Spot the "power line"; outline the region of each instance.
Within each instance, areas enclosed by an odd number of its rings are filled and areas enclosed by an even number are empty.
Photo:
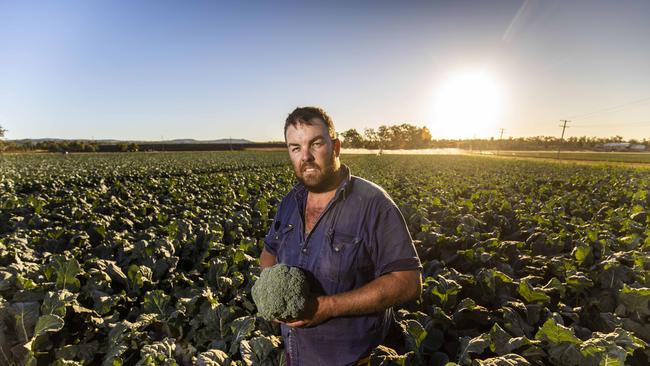
[[[562,144],[565,131],[565,130],[567,127],[567,123],[571,121],[568,120],[559,120],[564,123],[562,124],[564,125],[559,126],[563,128],[562,131],[561,139],[558,146],[557,158],[559,161],[560,156],[560,152]]]
[[[650,124],[650,120],[648,121],[629,123],[619,123],[613,122],[605,123],[601,123],[582,125],[583,124],[578,125],[574,125],[571,127],[610,127],[614,125],[616,126],[614,127],[625,126],[632,126],[639,125]]]
[[[594,115],[602,113],[614,111],[626,108],[635,105],[646,104],[644,103],[650,102],[650,96],[647,97],[628,102],[614,106],[583,114],[571,116],[570,118],[574,120],[577,119],[582,119],[589,118]]]
[[[500,128],[500,132],[499,143],[497,143],[497,150],[496,154],[497,156],[499,155],[500,143],[501,139],[502,141],[503,134],[505,130],[504,128]]]

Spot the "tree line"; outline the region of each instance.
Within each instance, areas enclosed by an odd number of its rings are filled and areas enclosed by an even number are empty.
[[[354,129],[348,129],[340,134],[344,148],[387,149],[457,148],[467,150],[554,150],[560,147],[565,150],[594,150],[606,143],[619,142],[625,142],[650,146],[650,139],[643,138],[642,140],[632,139],[625,141],[622,136],[604,137],[569,137],[562,140],[558,137],[552,136],[512,137],[504,139],[433,139],[428,127],[419,127],[406,123],[392,125],[381,125],[377,129],[367,128],[361,133]],[[96,142],[85,140],[67,140],[21,143],[3,140],[6,130],[0,126],[0,151],[38,151],[61,152],[95,152],[100,151],[100,145]],[[140,151],[140,146],[135,143],[119,142],[112,151]]]
[[[375,129],[367,128],[361,133],[353,128],[339,134],[342,139],[343,147],[350,148],[381,149],[410,149],[433,148],[456,148],[468,150],[553,150],[559,148],[571,150],[593,150],[606,143],[621,142],[627,142],[634,144],[650,145],[650,139],[643,138],[642,140],[632,139],[625,141],[622,136],[602,137],[575,136],[562,139],[552,136],[512,137],[501,139],[490,138],[486,139],[433,139],[428,127],[419,127],[405,123],[391,126],[383,125]]]
[[[355,129],[350,129],[341,133],[341,137],[343,137],[345,146],[353,148],[382,149],[417,149],[430,147],[432,140],[431,133],[427,127],[419,127],[406,123],[389,126],[383,125],[378,127],[376,130],[372,128],[366,128],[362,135]]]

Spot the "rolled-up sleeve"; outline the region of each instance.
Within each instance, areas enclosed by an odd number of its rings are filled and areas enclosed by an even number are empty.
[[[405,221],[397,206],[391,200],[387,199],[383,204],[379,205],[374,227],[371,233],[370,247],[369,250],[373,259],[376,277],[391,272],[411,270],[421,270],[422,266],[410,235]]]

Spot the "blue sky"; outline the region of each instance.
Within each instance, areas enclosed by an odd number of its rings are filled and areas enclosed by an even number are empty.
[[[301,105],[320,105],[332,115],[339,131],[405,122],[430,127],[435,137],[498,137],[498,128],[505,128],[505,136],[560,135],[559,119],[572,119],[567,135],[650,137],[650,2],[646,1],[355,1],[271,1],[0,1],[0,121],[10,139],[47,137],[146,140],[181,138],[210,139],[234,137],[259,141],[281,140],[283,120],[292,109]],[[499,91],[500,109],[491,125],[478,126],[483,122],[445,119],[434,111],[439,92],[450,78],[479,70],[488,75]],[[454,116],[473,110],[479,115],[484,114],[477,100],[464,100]]]

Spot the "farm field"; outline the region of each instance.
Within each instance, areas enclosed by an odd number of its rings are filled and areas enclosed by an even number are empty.
[[[294,178],[285,152],[205,152],[44,155],[13,155],[0,157],[0,365],[280,365],[284,363],[279,327],[258,317],[249,292],[259,273],[257,259],[277,203],[293,186]],[[423,263],[424,291],[420,300],[401,306],[397,316],[407,335],[407,350],[403,354],[381,347],[372,352],[372,365],[650,365],[650,170],[610,166],[589,166],[469,156],[345,155],[342,160],[353,173],[383,186],[402,210]]]
[[[560,155],[560,160],[579,160],[599,162],[616,162],[627,163],[650,164],[650,153],[638,152],[605,152],[583,151],[562,151]],[[525,157],[549,159],[556,159],[557,155],[557,151],[501,151],[498,155],[506,157]],[[488,154],[496,154],[496,151],[492,151]]]

